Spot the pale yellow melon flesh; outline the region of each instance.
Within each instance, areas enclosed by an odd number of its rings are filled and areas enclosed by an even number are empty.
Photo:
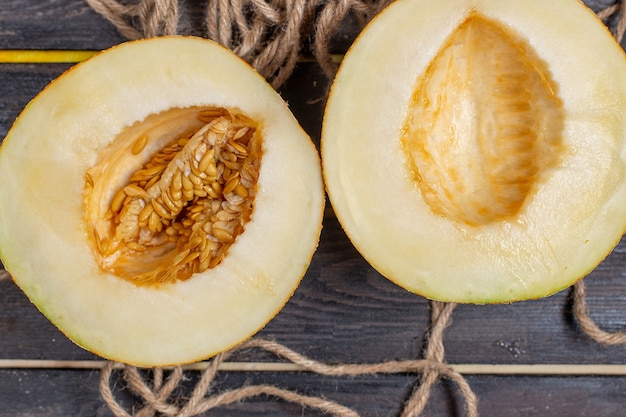
[[[261,329],[290,298],[308,267],[319,238],[325,201],[318,153],[281,98],[258,73],[226,49],[205,39],[178,37],[165,37],[122,44],[78,65],[52,83],[27,106],[4,139],[0,153],[0,254],[4,265],[35,305],[63,332],[81,346],[107,358],[142,366],[177,364],[203,359],[230,348]],[[151,152],[157,152],[169,134],[174,137],[187,128],[175,122],[170,133],[164,128],[172,118],[193,119],[193,132],[199,128],[193,109],[232,109],[253,121],[261,141],[261,165],[254,189],[254,205],[250,219],[220,262],[207,270],[160,283],[152,281],[147,286],[104,266],[94,250],[94,230],[99,227],[118,190],[125,185]],[[131,129],[149,130],[144,121],[157,117],[150,144],[134,146],[140,136]],[[116,166],[115,158],[103,159],[103,152],[123,155]],[[152,258],[160,269],[166,263],[155,254]],[[134,266],[145,268],[143,261],[135,261]],[[91,182],[99,189],[93,194]]]
[[[322,134],[322,159],[327,192],[340,222],[357,249],[382,274],[410,291],[438,300],[475,303],[508,302],[547,296],[567,287],[591,271],[616,246],[626,227],[626,60],[623,52],[599,19],[578,1],[476,0],[399,0],[387,8],[364,30],[343,60],[328,100]]]

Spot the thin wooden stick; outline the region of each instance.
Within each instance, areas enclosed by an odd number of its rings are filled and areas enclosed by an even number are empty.
[[[626,375],[626,364],[450,364],[451,368],[459,373],[467,375],[575,375],[622,376]],[[0,369],[53,369],[57,370],[82,369],[92,370],[104,368],[109,362],[102,360],[46,360],[24,359],[0,359]],[[307,371],[301,366],[296,364],[284,362],[224,362],[219,366],[219,371],[242,372],[300,372]],[[210,362],[199,362],[181,366],[186,371],[202,371],[208,368]],[[124,366],[116,364],[116,368],[120,369]]]
[[[554,376],[558,375],[597,376],[621,376],[626,375],[626,365],[622,364],[456,364],[450,366],[456,371],[462,374],[471,375],[547,375]]]

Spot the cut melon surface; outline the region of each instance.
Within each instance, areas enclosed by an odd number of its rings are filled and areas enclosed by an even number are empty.
[[[345,56],[332,87],[325,112],[321,145],[324,179],[334,211],[354,246],[381,274],[410,291],[437,300],[470,303],[510,302],[547,296],[569,286],[595,268],[618,243],[626,227],[626,60],[623,51],[594,13],[578,1],[476,0],[396,0],[367,26]]]
[[[324,194],[319,156],[315,147],[277,93],[254,70],[228,50],[208,40],[188,37],[164,37],[121,44],[73,67],[47,87],[24,109],[3,141],[0,153],[0,256],[7,270],[30,299],[62,332],[79,345],[103,357],[140,366],[172,365],[204,359],[234,346],[261,329],[288,301],[306,272],[319,239],[324,205]],[[161,159],[171,158],[151,187],[138,179]],[[159,213],[173,201],[178,204],[162,216],[141,221],[138,210],[149,206]],[[191,179],[204,181],[185,197]],[[216,211],[224,207],[232,209],[228,213]]]

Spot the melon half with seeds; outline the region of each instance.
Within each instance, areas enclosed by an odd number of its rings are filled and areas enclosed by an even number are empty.
[[[382,12],[361,34],[344,59],[330,93],[322,133],[322,163],[328,194],[337,216],[353,244],[380,273],[410,291],[437,300],[473,303],[509,302],[546,296],[565,288],[587,274],[612,251],[626,228],[626,58],[606,27],[586,6],[576,0],[398,0]]]
[[[53,82],[28,105],[4,139],[0,153],[0,251],[4,265],[35,305],[63,332],[81,346],[107,358],[143,366],[178,364],[202,359],[232,347],[262,328],[287,302],[307,270],[320,235],[325,200],[318,152],[280,97],[259,74],[225,48],[199,38],[165,37],[122,44],[79,64]]]

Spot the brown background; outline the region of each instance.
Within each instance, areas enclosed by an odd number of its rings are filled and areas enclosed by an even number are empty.
[[[312,358],[331,363],[379,362],[394,359],[412,359],[420,356],[428,323],[429,307],[427,301],[395,286],[375,272],[352,247],[328,206],[320,246],[299,289],[281,313],[260,333]],[[446,358],[452,364],[626,364],[626,347],[606,347],[598,345],[581,332],[571,314],[570,292],[566,290],[546,299],[507,305],[457,307],[445,336]],[[618,375],[465,375],[478,396],[480,416],[626,416],[626,377]],[[125,40],[117,31],[80,0],[0,0],[0,49],[102,49]],[[99,371],[93,370],[13,368],[0,368],[0,417],[33,416],[112,416],[98,393]],[[320,395],[353,408],[363,416],[396,416],[410,392],[416,375],[383,375],[364,377],[328,377],[296,372],[221,372],[216,391],[256,383],[266,383],[310,395]],[[45,319],[10,280],[0,280],[0,359],[99,360],[70,342]],[[592,317],[606,330],[621,330],[626,323],[626,289],[623,281],[626,268],[625,242],[585,280]],[[71,65],[67,64],[0,64],[0,138],[4,137],[19,111],[47,84]],[[316,63],[303,60],[281,92],[306,130],[318,144],[327,80]],[[253,416],[306,416],[319,414],[296,405],[261,397],[212,411],[206,415]],[[463,415],[463,404],[453,386],[444,381],[436,385],[425,416],[448,417]],[[189,23],[181,32],[201,34],[201,3],[190,0],[183,4],[183,14]],[[336,53],[343,53],[359,29],[348,21],[334,42]],[[241,353],[235,360],[276,360],[260,352]],[[611,5],[612,1],[586,1],[595,10]],[[198,375],[191,373],[182,395]],[[126,403],[133,400],[121,393]]]

